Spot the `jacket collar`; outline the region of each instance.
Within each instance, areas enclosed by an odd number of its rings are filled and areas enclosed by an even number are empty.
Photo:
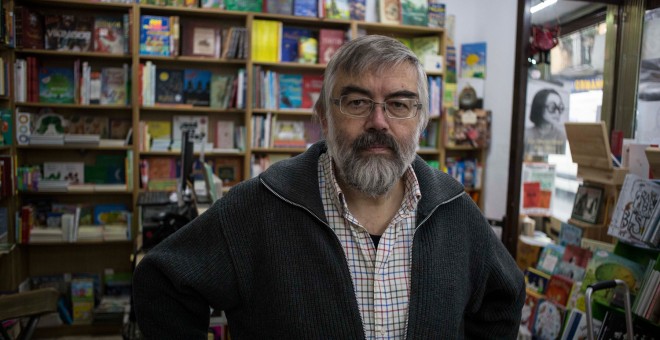
[[[280,161],[274,164],[259,176],[260,181],[274,193],[287,201],[305,208],[327,224],[322,203],[319,192],[318,173],[318,160],[320,155],[328,150],[324,140],[314,144],[305,152],[292,158]],[[418,221],[423,221],[437,206],[450,200],[464,192],[464,188],[449,175],[431,168],[421,157],[417,156],[412,165],[419,182],[422,198],[418,204]]]

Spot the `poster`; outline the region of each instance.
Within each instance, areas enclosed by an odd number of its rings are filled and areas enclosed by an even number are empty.
[[[524,143],[525,159],[529,160],[536,159],[543,159],[550,154],[564,154],[566,151],[566,146],[567,142],[564,124],[568,120],[569,104],[569,98],[570,94],[569,90],[555,83],[539,80],[530,79],[527,88],[525,128]]]
[[[485,42],[475,43],[461,45],[461,77],[466,78],[479,78],[486,79],[486,52],[487,46]]]
[[[539,216],[547,216],[551,215],[552,202],[552,198],[554,190],[555,176],[555,165],[544,163],[527,163],[523,163],[522,174],[521,201],[520,214]]]

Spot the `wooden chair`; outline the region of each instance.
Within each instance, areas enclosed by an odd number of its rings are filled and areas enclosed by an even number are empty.
[[[55,288],[43,288],[30,291],[0,296],[0,322],[11,319],[21,318],[25,317],[29,318],[27,324],[22,330],[17,339],[31,339],[38,323],[40,317],[45,314],[57,311],[57,304],[60,294]],[[11,338],[4,328],[0,323],[0,338],[10,340]]]

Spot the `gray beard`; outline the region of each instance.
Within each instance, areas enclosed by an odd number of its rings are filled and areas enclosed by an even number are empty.
[[[335,163],[339,180],[368,196],[375,197],[385,195],[398,182],[414,159],[416,146],[417,138],[407,143],[398,143],[391,135],[378,131],[370,131],[361,135],[352,143],[347,143],[348,139],[340,132],[332,133],[327,143],[329,152]],[[364,156],[360,152],[373,145],[384,145],[393,151],[392,155],[383,154]]]

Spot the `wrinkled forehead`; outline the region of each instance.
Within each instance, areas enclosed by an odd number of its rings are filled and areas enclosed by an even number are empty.
[[[336,76],[332,92],[340,91],[342,87],[349,85],[360,86],[369,88],[387,86],[401,87],[403,85],[408,89],[417,91],[418,76],[414,66],[407,63],[399,63],[390,65],[378,64],[371,64],[369,67],[356,69],[350,67],[339,69]],[[392,81],[396,78],[396,82]]]

